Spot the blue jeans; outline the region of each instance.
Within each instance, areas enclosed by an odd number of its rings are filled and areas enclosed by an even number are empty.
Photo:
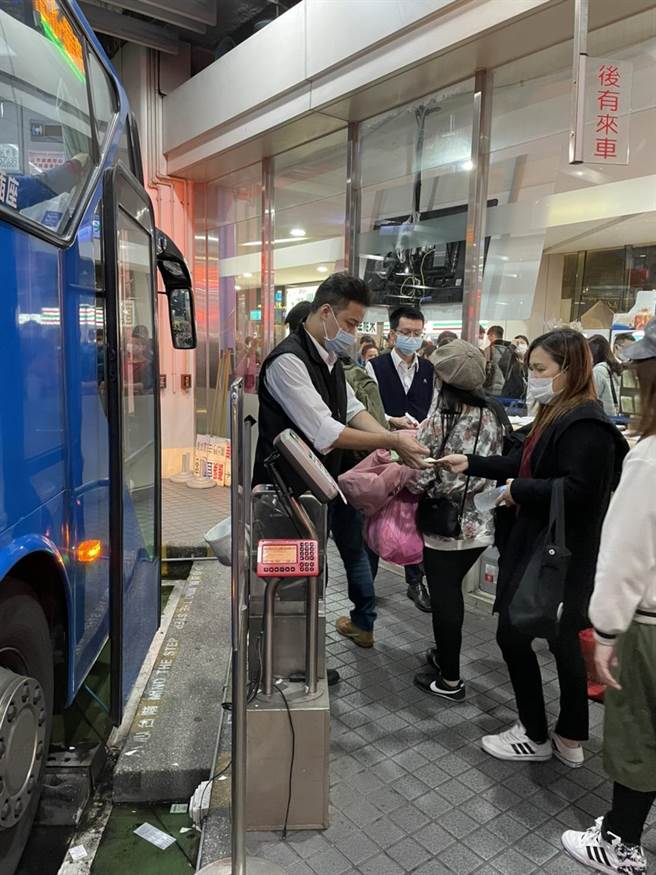
[[[354,606],[350,613],[352,623],[358,628],[365,631],[372,631],[376,619],[374,583],[371,566],[365,547],[363,536],[363,519],[361,514],[351,506],[338,499],[329,507],[329,525],[332,536],[344,565],[347,577],[349,598]]]

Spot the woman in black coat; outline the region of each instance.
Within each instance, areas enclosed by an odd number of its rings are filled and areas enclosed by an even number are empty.
[[[593,585],[603,520],[628,447],[618,430],[609,422],[596,398],[590,354],[584,337],[573,330],[557,330],[535,340],[529,351],[529,397],[539,403],[539,411],[527,438],[506,456],[485,458],[451,455],[439,462],[452,471],[492,479],[508,484],[499,501],[509,509],[500,510],[497,541],[501,553],[495,610],[499,615],[497,639],[509,671],[517,703],[519,722],[512,729],[482,739],[482,748],[495,757],[508,760],[543,761],[554,755],[573,768],[583,764],[582,742],[588,738],[587,678],[577,633],[587,625],[587,608]],[[548,642],[556,661],[561,692],[560,715],[550,741],[538,660],[532,648],[532,638],[516,630],[509,621],[508,607],[530,558],[541,543],[548,524],[553,483],[561,477],[564,482],[566,542],[572,555],[566,582],[563,610],[558,636]]]

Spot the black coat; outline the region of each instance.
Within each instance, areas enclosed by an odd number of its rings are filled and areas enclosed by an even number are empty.
[[[542,541],[549,517],[552,487],[555,479],[564,478],[566,541],[572,556],[566,583],[563,619],[583,629],[587,624],[587,609],[593,587],[602,526],[612,492],[617,484],[628,445],[618,430],[606,417],[599,403],[591,401],[584,403],[549,426],[536,444],[532,456],[532,478],[518,478],[522,454],[522,444],[517,444],[506,457],[470,457],[470,473],[477,477],[484,477],[502,482],[513,477],[512,496],[520,509],[498,510],[500,560],[495,611],[504,611],[509,604],[532,554]]]

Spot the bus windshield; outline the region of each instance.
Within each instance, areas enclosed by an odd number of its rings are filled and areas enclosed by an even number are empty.
[[[59,234],[65,233],[93,167],[89,157],[92,153],[92,119],[83,42],[58,0],[0,0],[0,208],[16,213]]]

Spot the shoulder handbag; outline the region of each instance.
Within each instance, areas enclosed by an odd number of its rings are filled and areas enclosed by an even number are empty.
[[[457,539],[462,534],[462,521],[470,480],[469,474],[466,479],[464,492],[461,503],[455,502],[451,497],[443,495],[433,497],[426,493],[420,498],[417,510],[417,527],[422,534],[438,536]],[[477,433],[473,451],[475,456],[482,425],[483,408],[481,408]],[[453,428],[443,440],[439,455],[443,455],[446,444],[453,431]]]
[[[564,482],[562,478],[554,481],[551,499],[549,523],[528,563],[508,608],[510,624],[519,631],[529,636],[549,639],[557,636],[564,596],[565,584],[571,556],[565,542]]]

